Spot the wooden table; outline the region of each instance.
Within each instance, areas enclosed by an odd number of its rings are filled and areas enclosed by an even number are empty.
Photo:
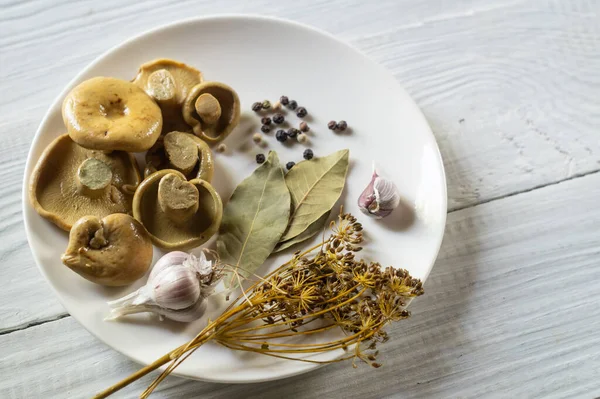
[[[85,398],[138,369],[137,365],[96,340],[65,312],[35,266],[24,233],[21,204],[21,185],[26,156],[36,128],[52,100],[76,73],[105,50],[142,31],[186,17],[228,12],[276,15],[320,27],[348,41],[391,70],[424,111],[440,145],[448,177],[449,213],[443,248],[426,286],[426,294],[412,305],[412,318],[393,327],[381,370],[337,364],[294,378],[263,384],[225,385],[170,378],[157,391],[156,398],[331,398],[582,397],[600,397],[600,78],[600,0],[391,0],[374,2],[346,0],[278,1],[271,0],[231,1],[188,0],[125,2],[119,1],[1,0],[0,5],[0,275],[0,398]],[[116,396],[134,398],[151,379],[145,377]]]

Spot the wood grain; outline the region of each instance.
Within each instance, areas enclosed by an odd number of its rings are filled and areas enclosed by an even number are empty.
[[[402,27],[392,32],[358,40],[356,44],[390,69],[421,106],[435,133],[443,154],[448,177],[449,209],[456,209],[598,170],[600,166],[600,142],[596,133],[600,118],[600,109],[593,93],[600,89],[600,47],[600,2],[570,2],[526,1],[499,9],[492,8]]]
[[[35,264],[25,235],[22,213],[22,205],[21,190],[24,167],[29,145],[32,135],[22,134],[31,128],[31,124],[25,121],[8,122],[0,120],[0,133],[2,140],[0,147],[0,184],[2,188],[0,199],[0,278],[6,288],[0,294],[0,334],[1,334],[66,315],[66,313],[43,278]]]
[[[600,177],[599,173],[524,194],[455,212],[449,215],[446,236],[438,262],[425,286],[426,294],[411,305],[412,318],[396,324],[390,331],[392,339],[382,347],[384,368],[374,369],[362,365],[356,371],[347,363],[328,366],[305,375],[272,383],[233,385],[193,382],[170,377],[155,397],[201,398],[312,398],[316,397],[359,398],[487,397],[528,398],[593,397],[600,395],[600,308],[596,305],[600,292],[600,237],[596,228],[600,223],[600,208],[596,205],[600,194]],[[136,365],[100,343],[70,317],[0,337],[0,373],[6,377],[0,380],[0,398],[42,397],[46,398],[87,397],[137,369]],[[147,378],[129,387],[120,397],[135,397],[152,379]]]
[[[600,144],[596,132],[600,119],[600,107],[593,105],[600,85],[600,24],[596,23],[600,10],[600,2],[579,0],[567,2],[493,0],[445,2],[443,8],[435,1],[379,1],[376,8],[368,2],[328,1],[294,2],[259,0],[250,3],[199,1],[165,2],[147,1],[117,6],[115,0],[103,3],[89,1],[48,3],[43,1],[0,4],[0,52],[2,59],[0,66],[0,110],[3,116],[0,125],[4,145],[0,149],[0,181],[5,182],[3,200],[10,203],[0,209],[0,221],[8,226],[10,237],[0,249],[0,259],[5,259],[8,266],[0,270],[0,278],[16,282],[0,296],[11,301],[0,301],[0,331],[7,331],[58,315],[61,308],[35,269],[24,236],[18,205],[18,189],[28,148],[38,124],[52,99],[76,73],[100,53],[133,35],[161,24],[194,15],[221,12],[253,12],[277,15],[311,24],[329,31],[352,43],[391,70],[419,103],[431,124],[440,145],[447,172],[450,211],[600,170]],[[22,272],[27,278],[15,279]]]
[[[374,2],[347,0],[272,1],[148,0],[133,2],[80,0],[0,0],[0,188],[0,279],[5,285],[0,294],[0,370],[7,378],[0,380],[0,397],[84,397],[126,375],[138,367],[93,338],[66,314],[35,266],[24,235],[20,191],[25,160],[33,135],[49,104],[78,71],[104,51],[135,34],[175,20],[214,13],[241,12],[281,16],[322,28],[349,42],[390,69],[423,109],[440,145],[448,177],[450,216],[442,254],[427,283],[427,295],[413,305],[414,318],[393,328],[397,340],[389,345],[384,370],[354,369],[339,364],[303,376],[271,384],[228,386],[169,379],[156,397],[251,397],[374,397],[592,397],[600,395],[599,311],[595,303],[600,291],[598,212],[600,156],[598,92],[600,88],[600,0],[389,0]],[[143,387],[142,383],[125,392],[130,398]]]

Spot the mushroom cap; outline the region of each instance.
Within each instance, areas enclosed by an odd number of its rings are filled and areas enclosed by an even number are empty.
[[[132,152],[139,152],[148,150],[156,141],[160,134],[163,122],[160,108],[155,101],[136,85],[124,80],[108,77],[95,77],[81,83],[71,90],[64,100],[62,108],[62,115],[69,134],[76,143],[86,148],[105,151],[118,150]]]
[[[135,218],[142,223],[150,235],[153,243],[158,247],[169,250],[193,248],[202,244],[217,232],[221,222],[223,207],[220,196],[208,182],[198,179],[187,181],[182,173],[172,169],[165,169],[156,172],[147,177],[136,190],[133,202],[133,213]],[[198,210],[186,221],[174,221],[163,209],[159,200],[159,186],[162,179],[168,175],[174,175],[183,181],[178,189],[186,190],[186,185],[192,185],[198,192]]]
[[[167,169],[174,169],[184,174],[189,179],[194,177],[211,183],[214,170],[214,162],[211,150],[203,140],[192,134],[175,131],[162,136],[146,154],[146,165],[144,173],[146,177],[158,170]]]
[[[95,216],[84,216],[76,222],[70,232],[68,246],[61,258],[62,262],[72,270],[88,280],[98,284],[109,286],[122,286],[130,284],[143,276],[149,268],[153,258],[153,248],[150,237],[143,225],[127,214],[115,213],[101,219]]]
[[[29,194],[31,204],[41,216],[51,221],[64,230],[69,231],[74,223],[83,216],[91,215],[102,217],[114,213],[131,213],[132,188],[138,185],[141,179],[136,160],[133,155],[125,152],[115,151],[109,154],[84,148],[76,144],[68,134],[63,134],[54,140],[45,150],[36,165],[30,179]],[[110,184],[101,194],[93,197],[82,193],[78,181],[79,166],[91,158],[96,159],[109,166],[112,173]]]
[[[209,144],[213,144],[222,140],[236,127],[239,122],[240,116],[240,102],[237,93],[230,87],[222,83],[209,81],[196,85],[189,93],[183,105],[183,116],[186,122],[193,128],[193,132]],[[205,108],[196,104],[199,98],[206,99],[211,97],[202,95],[208,94],[218,101],[220,108],[220,115],[215,123],[206,123],[198,113],[197,109]]]
[[[156,100],[161,109],[163,117],[163,134],[173,131],[182,131],[191,132],[191,126],[187,124],[183,118],[181,108],[190,90],[196,85],[202,82],[202,73],[198,70],[186,64],[170,59],[158,59],[141,65],[137,74],[133,81],[139,87]]]

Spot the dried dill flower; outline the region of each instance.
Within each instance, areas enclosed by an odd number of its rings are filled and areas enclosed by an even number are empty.
[[[157,385],[194,351],[208,341],[213,341],[232,349],[258,353],[285,359],[317,363],[328,363],[351,359],[354,368],[361,361],[377,369],[381,364],[377,362],[377,346],[390,338],[383,328],[390,323],[407,318],[411,314],[406,309],[409,299],[424,294],[421,281],[412,277],[406,269],[382,268],[380,264],[357,259],[356,255],[361,249],[363,239],[362,226],[355,217],[347,213],[340,213],[337,221],[331,224],[331,235],[315,246],[303,252],[297,251],[289,261],[259,280],[246,290],[215,320],[211,322],[195,338],[95,397],[103,399],[144,375],[168,363],[169,365],[140,397],[145,398],[155,389]],[[302,335],[318,334],[336,327],[341,332],[340,337],[332,341],[309,344],[281,342],[286,338]],[[293,357],[297,354],[319,353],[342,349],[345,353],[342,357],[331,361],[322,361]]]

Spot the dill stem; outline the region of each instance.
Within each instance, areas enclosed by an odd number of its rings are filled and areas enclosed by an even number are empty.
[[[115,384],[103,391],[95,395],[92,399],[101,399],[106,398],[132,383],[140,378],[164,365],[172,360],[171,355],[178,350],[186,346],[187,344],[166,354],[152,363],[142,368],[119,382]]]

